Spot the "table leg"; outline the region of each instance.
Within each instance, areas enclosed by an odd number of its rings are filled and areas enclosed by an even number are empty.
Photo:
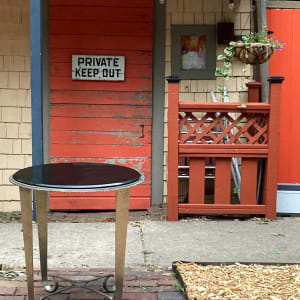
[[[33,272],[33,245],[32,222],[32,190],[21,187],[19,188],[20,192],[21,212],[23,230],[24,248],[25,253],[26,273],[27,278],[28,300],[34,300],[34,295]]]
[[[124,275],[125,255],[126,248],[127,228],[128,219],[129,199],[129,188],[116,191],[116,222],[115,245],[115,254],[116,252],[115,261],[115,277],[116,287],[115,296],[115,300],[121,300],[122,296],[123,284]]]
[[[58,287],[57,281],[54,288],[51,287],[48,281],[48,276],[47,274],[48,270],[47,266],[48,240],[48,223],[47,225],[48,219],[48,191],[42,191],[36,190],[35,195],[37,214],[38,235],[39,241],[40,260],[41,274],[43,284],[46,291],[50,293],[54,292]]]

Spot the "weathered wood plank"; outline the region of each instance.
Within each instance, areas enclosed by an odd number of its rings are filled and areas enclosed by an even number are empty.
[[[92,132],[58,131],[51,131],[50,136],[51,142],[54,144],[73,144],[96,145],[106,145],[110,144],[115,145],[142,145],[151,143],[151,128],[152,127],[148,126],[144,128],[144,137],[142,138],[140,137],[141,133],[141,129],[138,128],[136,131],[128,132],[113,132],[109,133],[105,132]]]
[[[50,126],[51,130],[76,131],[102,131],[111,132],[116,131],[114,132],[131,131],[136,131],[140,129],[140,125],[149,126],[151,125],[151,119],[110,119],[88,118],[82,118],[52,117],[50,121]]]
[[[152,91],[141,91],[143,92],[135,91],[131,92],[117,91],[80,91],[58,90],[52,90],[50,94],[50,103],[73,104],[112,104],[135,105],[152,105]]]
[[[52,63],[63,62],[67,62],[72,63],[72,54],[81,55],[79,54],[88,55],[110,55],[114,56],[120,55],[120,50],[104,49],[106,50],[100,49],[95,50],[93,49],[76,48],[78,49],[51,49],[50,54],[50,59]],[[133,65],[137,65],[141,64],[146,65],[152,65],[152,51],[122,50],[122,55],[126,56],[126,64]]]
[[[79,0],[50,0],[50,6],[90,6],[95,7],[99,6],[103,7],[107,6],[108,7],[134,7],[132,8],[141,7],[153,7],[153,0],[132,0],[128,1],[120,0],[83,0],[85,1]]]
[[[103,197],[75,197],[77,198],[71,197],[51,197],[50,209],[55,210],[71,210],[69,209],[78,210],[95,210],[99,209],[104,210],[111,210],[115,209],[115,197],[108,197],[103,193]],[[130,202],[129,209],[146,209],[150,208],[150,204],[149,197],[130,197]]]
[[[126,68],[125,70],[126,78],[139,78],[143,73],[143,78],[151,80],[152,76],[152,66],[151,64],[145,65],[131,65],[127,63],[126,64]],[[52,63],[50,67],[50,72],[51,76],[57,77],[61,76],[64,77],[68,77],[72,76],[72,64],[71,62],[69,63]]]
[[[122,118],[145,119],[150,119],[152,113],[149,107],[144,105],[139,106],[135,105],[130,106],[128,105],[68,105],[62,104],[60,105],[56,104],[52,106],[50,114],[51,117],[78,117],[101,118]]]
[[[136,146],[122,145],[80,145],[58,144],[50,144],[50,156],[55,157],[79,157],[83,158],[85,157],[89,158],[96,157],[94,158],[101,157],[117,158],[120,157],[128,158],[141,157],[147,157],[147,158],[151,157],[151,145]]]
[[[113,38],[109,36],[99,36],[95,35],[87,36],[80,36],[70,35],[72,36],[64,35],[50,35],[50,49],[56,48],[57,49],[75,49],[80,48],[96,50],[99,49],[112,49],[121,51],[124,50],[137,50],[152,51],[152,37],[118,36]]]
[[[113,20],[128,22],[147,22],[151,23],[153,20],[153,11],[152,7],[131,8],[125,7],[102,7],[90,6],[86,7],[80,6],[50,6],[49,17],[50,20],[94,20],[98,21],[100,20],[110,22]]]
[[[151,190],[151,186],[148,184],[141,184],[141,185],[131,188],[130,192],[131,196],[135,197],[139,197],[141,196],[145,197],[150,196]],[[73,193],[69,196],[76,197],[99,197],[103,196],[103,192],[96,192],[94,193]],[[55,192],[51,192],[51,196],[56,197],[65,197],[70,195],[66,195],[66,193]],[[116,192],[114,191],[107,191],[109,192],[105,192],[105,196],[113,197],[114,196]]]
[[[129,34],[133,36],[152,36],[153,31],[153,27],[149,23],[141,22],[110,22],[109,25],[101,20],[97,21],[75,20],[58,20],[50,23],[50,34],[57,35],[55,34],[74,35],[100,35],[104,36],[108,35],[113,36],[128,36]]]
[[[72,77],[54,77],[52,76],[50,80],[50,90],[60,90],[97,91],[137,91],[141,90],[146,91],[152,91],[152,80],[148,79],[140,78],[126,78],[124,82],[100,81],[72,81]]]
[[[151,159],[139,158],[126,158],[122,157],[118,158],[77,158],[79,157],[73,158],[55,157],[54,159],[53,157],[49,159],[51,163],[75,162],[85,162],[104,163],[115,164],[129,167],[134,168],[140,171],[146,170],[146,172],[150,174],[151,172]]]

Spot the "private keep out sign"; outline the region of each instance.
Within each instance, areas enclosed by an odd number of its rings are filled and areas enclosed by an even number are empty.
[[[72,55],[72,80],[101,80],[120,81],[124,81],[125,77],[125,56],[102,56],[80,55]]]

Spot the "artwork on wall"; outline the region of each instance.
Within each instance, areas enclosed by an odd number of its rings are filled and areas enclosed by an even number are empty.
[[[177,76],[181,79],[215,79],[216,57],[216,32],[215,25],[172,25],[172,42],[171,40],[172,47],[171,68],[172,76]]]
[[[206,68],[206,35],[196,36],[193,35],[191,36],[184,35],[185,36],[181,36],[181,59],[182,69],[185,70],[205,70]]]

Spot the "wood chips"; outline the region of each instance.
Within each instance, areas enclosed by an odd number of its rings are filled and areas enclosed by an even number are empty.
[[[204,266],[193,263],[184,263],[176,263],[177,269],[185,285],[187,295],[189,300],[212,299],[252,299],[263,300],[267,299],[274,300],[300,300],[300,265],[257,265],[259,264],[246,265],[237,263],[232,265],[209,266]]]

